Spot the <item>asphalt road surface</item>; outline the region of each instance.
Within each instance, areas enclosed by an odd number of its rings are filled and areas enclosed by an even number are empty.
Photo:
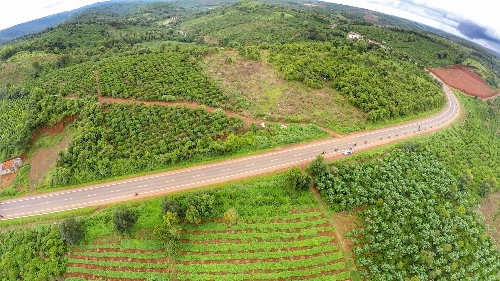
[[[434,131],[454,119],[459,114],[459,104],[449,88],[442,84],[448,100],[446,109],[434,116],[404,124],[372,131],[347,135],[322,141],[316,141],[274,150],[275,151],[193,167],[112,182],[65,190],[57,192],[28,196],[0,202],[0,219],[5,220],[46,214],[123,201],[164,194],[181,190],[205,186],[216,183],[225,182],[241,178],[259,175],[307,163],[323,152],[324,158],[330,158],[342,156],[345,149],[353,148],[354,152],[383,144]]]

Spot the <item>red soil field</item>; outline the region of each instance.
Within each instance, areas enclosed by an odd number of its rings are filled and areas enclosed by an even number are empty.
[[[365,13],[364,18],[366,20],[378,23],[380,22],[377,17],[374,16],[368,13]]]
[[[461,65],[456,65],[443,68],[429,68],[428,70],[440,78],[446,84],[467,94],[472,96],[476,96],[483,99],[488,98],[497,94],[494,89],[487,84],[480,76],[476,74],[471,72],[465,67]]]

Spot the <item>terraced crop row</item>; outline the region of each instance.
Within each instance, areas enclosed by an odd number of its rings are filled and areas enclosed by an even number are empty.
[[[285,216],[258,221],[243,221],[234,226],[229,227],[223,224],[215,222],[206,223],[196,227],[187,226],[188,230],[183,236],[182,252],[176,263],[176,279],[193,281],[204,280],[345,280],[350,278],[343,256],[333,235],[332,228],[327,219],[321,212],[314,210],[307,212],[298,212]]]
[[[220,221],[212,221],[197,225],[183,225],[182,243],[180,252],[176,259],[169,259],[165,251],[153,241],[148,240],[150,233],[140,239],[111,236],[104,236],[95,240],[100,244],[83,245],[73,250],[68,259],[66,277],[68,281],[96,280],[117,281],[144,281],[157,277],[161,280],[191,281],[206,280],[346,280],[351,278],[342,253],[326,216],[318,210],[299,210],[285,215],[258,220],[243,219],[235,225],[229,226]]]
[[[121,280],[144,280],[156,276],[165,278],[169,277],[172,271],[172,264],[168,258],[166,252],[161,249],[142,250],[136,249],[126,249],[112,248],[118,245],[109,244],[107,245],[99,245],[99,248],[95,247],[88,247],[84,246],[73,251],[70,255],[68,259],[67,269],[65,277],[69,280],[77,281],[78,280],[106,280],[110,281]]]

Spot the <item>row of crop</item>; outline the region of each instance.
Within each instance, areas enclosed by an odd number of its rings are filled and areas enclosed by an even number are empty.
[[[306,270],[289,271],[289,270],[279,272],[267,273],[252,273],[248,274],[242,273],[236,273],[225,275],[223,279],[228,281],[257,280],[289,280],[292,278],[297,278],[314,275],[320,275],[323,273],[344,269],[346,265],[343,261],[332,265],[322,266]],[[189,268],[190,272],[178,272],[176,276],[178,280],[202,281],[211,280],[221,280],[221,274],[226,273],[226,270],[231,270],[231,266],[225,265],[220,266],[218,271],[214,274],[200,273],[203,271],[195,272],[191,270],[202,269],[202,266],[193,267]],[[347,280],[350,276],[348,271],[330,275],[322,280]],[[237,269],[242,265],[233,265]]]
[[[301,268],[307,268],[306,273],[310,270],[332,267],[335,269],[341,269],[345,268],[345,262],[337,261],[343,257],[341,252],[338,252],[328,255],[310,258],[305,256],[304,259],[296,260],[282,260],[274,262],[269,262],[257,261],[249,263],[233,263],[232,261],[228,261],[219,263],[195,263],[187,265],[180,263],[176,265],[176,270],[179,272],[189,272],[192,274],[214,274],[222,271],[228,274],[234,274],[252,271],[271,271],[275,272],[286,271],[293,271],[298,272],[302,271]]]
[[[170,273],[145,272],[123,271],[115,271],[99,269],[90,269],[78,267],[68,267],[66,273],[78,273],[91,274],[95,276],[101,277],[120,278],[144,278],[142,279],[158,276],[158,277],[169,278]]]
[[[154,263],[150,261],[140,262],[129,262],[125,257],[123,261],[109,261],[105,259],[103,260],[86,259],[72,258],[68,258],[68,264],[83,264],[94,265],[104,267],[127,267],[137,269],[167,269],[172,266],[167,262],[162,262]]]
[[[216,254],[206,254],[202,253],[198,255],[194,254],[188,254],[182,257],[182,260],[187,261],[201,262],[202,261],[221,261],[233,259],[233,260],[242,259],[257,259],[255,260],[263,259],[284,259],[282,260],[293,259],[299,257],[307,258],[310,259],[334,253],[342,255],[342,253],[338,252],[338,245],[327,245],[327,246],[307,248],[308,249],[299,249],[292,251],[285,251],[253,252],[246,252],[242,253],[236,252]],[[213,247],[211,248],[217,249],[217,247]]]
[[[309,213],[300,213],[296,214],[284,215],[280,217],[273,218],[265,220],[241,220],[235,225],[231,226],[230,230],[245,230],[249,228],[255,230],[262,229],[264,225],[266,229],[279,229],[279,227],[285,225],[283,224],[294,225],[291,227],[286,227],[282,229],[298,228],[303,227],[299,224],[308,224],[312,225],[324,223],[328,221],[321,212],[311,212]],[[204,224],[203,231],[221,231],[228,230],[227,225],[215,222],[209,222]],[[196,225],[192,225],[188,224],[183,227],[186,231],[196,231],[200,229]]]
[[[224,239],[235,239],[248,240],[246,239],[254,240],[275,241],[281,239],[292,239],[302,237],[306,239],[310,237],[317,237],[319,234],[319,232],[327,232],[333,230],[330,226],[328,227],[322,227],[311,229],[299,229],[295,232],[280,232],[258,233],[240,233],[236,238],[234,234],[228,233],[208,233],[199,235],[191,234],[187,234],[183,235],[183,238],[191,240],[199,240],[201,237],[203,240]]]
[[[84,250],[78,249],[73,252],[73,257],[75,257],[81,255],[87,256],[89,257],[104,258],[121,257],[125,258],[146,259],[159,259],[166,258],[166,253],[162,252],[158,253],[138,253],[116,252],[100,252],[89,250]]]
[[[206,252],[207,250],[219,252],[225,252],[234,251],[245,252],[280,251],[293,248],[316,247],[326,246],[333,243],[333,238],[328,236],[319,236],[313,238],[302,240],[298,243],[297,241],[270,241],[255,243],[243,243],[239,244],[235,243],[228,243],[222,242],[217,244],[216,247],[208,247],[204,244],[200,244],[188,243],[183,246],[182,250],[192,254],[196,254],[202,252]]]
[[[114,57],[105,61],[102,65],[99,74],[101,90],[103,95],[115,97],[154,100],[159,100],[172,101],[180,99],[195,100],[213,106],[223,105],[223,101],[227,101],[227,96],[197,68],[193,61],[189,59],[187,55],[182,54],[178,52],[165,52],[167,53],[144,54],[119,57]]]
[[[256,233],[284,232],[289,231],[294,231],[295,229],[316,228],[323,227],[328,224],[328,218],[323,218],[323,219],[294,222],[264,223],[266,222],[253,224],[239,223],[235,226],[230,229],[229,230],[237,232]],[[203,230],[200,235],[209,234],[213,234],[227,232],[227,226],[226,229],[212,230]],[[195,233],[200,233],[198,232],[187,232],[193,235]]]
[[[113,243],[117,240],[103,241],[91,244],[81,245],[77,248],[83,250],[88,249],[107,249],[115,251],[125,251],[129,250],[142,251],[162,251],[161,247],[158,242],[154,240],[140,239],[123,239],[118,243]]]

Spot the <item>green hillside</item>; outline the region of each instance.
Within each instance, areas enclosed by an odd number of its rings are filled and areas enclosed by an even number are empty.
[[[441,86],[424,69],[463,63],[495,88],[500,80],[500,60],[474,44],[447,38],[415,23],[343,5],[298,1],[129,1],[109,3],[78,13],[62,24],[0,46],[0,161],[23,155],[26,163],[14,178],[0,177],[0,199],[191,166],[257,153],[299,143],[381,128],[435,114],[447,104]],[[464,111],[454,124],[434,133],[325,164],[320,157],[304,172],[297,168],[255,179],[232,182],[210,188],[139,201],[25,219],[0,221],[0,280],[127,280],[300,280],[499,280],[500,254],[476,210],[479,203],[498,191],[500,111],[499,98],[485,102],[456,93]],[[358,32],[363,38],[348,41],[348,32]]]

